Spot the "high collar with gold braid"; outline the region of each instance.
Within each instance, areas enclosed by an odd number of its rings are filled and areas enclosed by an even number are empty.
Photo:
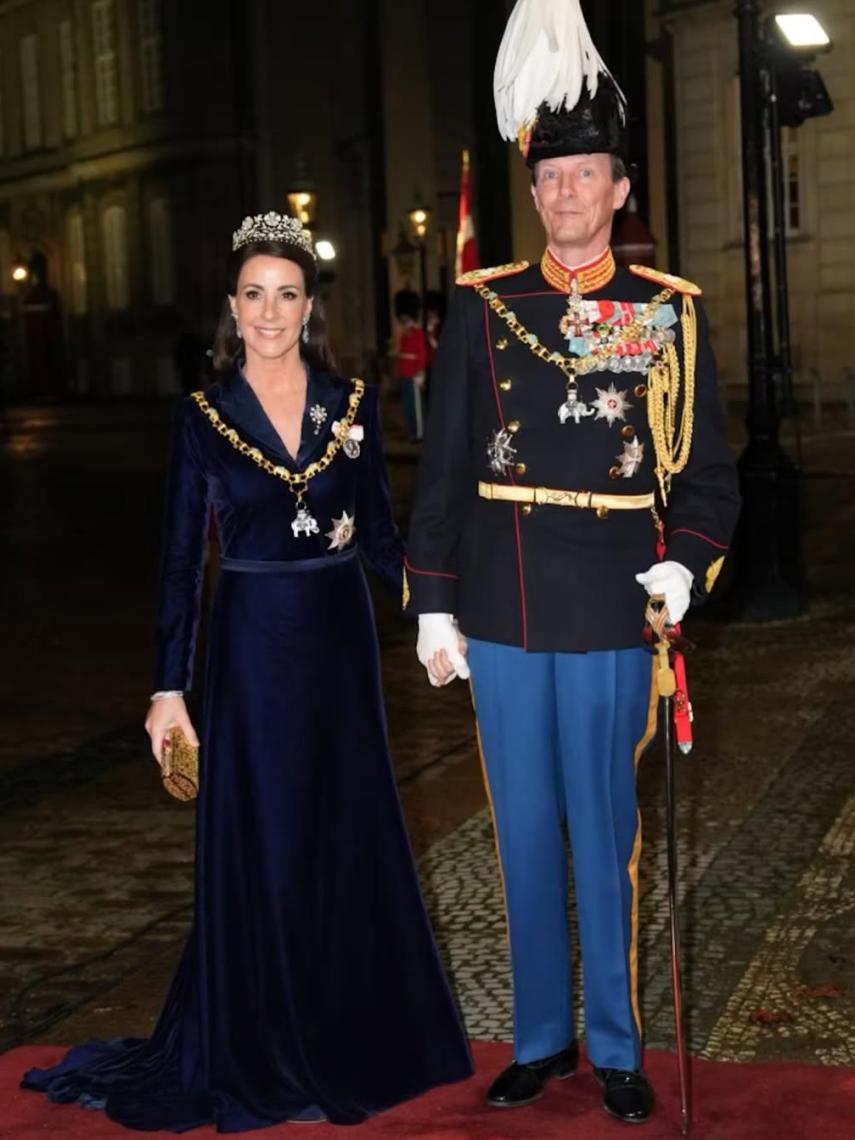
[[[581,294],[591,293],[603,288],[612,280],[616,271],[616,263],[610,247],[606,248],[601,255],[592,261],[577,267],[569,267],[563,264],[547,246],[541,259],[541,270],[545,279],[552,288],[565,295],[570,294],[574,279]]]

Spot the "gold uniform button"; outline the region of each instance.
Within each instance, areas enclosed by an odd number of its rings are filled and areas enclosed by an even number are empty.
[[[511,390],[512,386],[512,381],[509,377],[500,381],[499,385],[500,389],[506,392]]]
[[[647,395],[647,386],[643,384],[640,384],[635,387],[634,392],[637,398],[641,398]]]
[[[521,477],[525,476],[527,469],[526,464],[522,462],[515,464],[515,474]]]
[[[635,428],[631,425],[628,424],[622,428],[622,434],[623,438],[627,439],[631,439],[635,437],[636,433]]]
[[[598,518],[602,520],[608,518],[609,514],[609,507],[601,506],[597,508],[596,514]]]
[[[512,434],[519,432],[521,426],[520,422],[516,420],[511,420],[507,425],[507,431]]]
[[[521,509],[522,513],[527,516],[531,514],[533,509],[532,504],[524,504]]]
[[[621,468],[618,466],[612,466],[609,470],[609,477],[612,479],[618,479],[621,475]]]
[[[496,340],[496,348],[501,351],[505,350],[508,346],[508,340],[503,337]]]

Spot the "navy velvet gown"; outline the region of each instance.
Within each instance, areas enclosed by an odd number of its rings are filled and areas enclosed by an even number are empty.
[[[183,1131],[212,1121],[224,1133],[290,1120],[324,1119],[348,1125],[437,1085],[469,1076],[471,1060],[422,902],[389,759],[373,612],[360,554],[397,593],[402,581],[402,546],[391,515],[382,449],[376,390],[367,388],[354,421],[364,434],[358,458],[342,452],[312,481],[305,499],[320,531],[308,536],[291,533],[296,501],[286,483],[261,469],[215,429],[191,397],[181,403],[177,416],[168,501],[159,628],[158,690],[190,689],[210,506],[215,510],[223,557],[211,618],[207,660],[198,809],[194,925],[156,1028],[149,1038],[80,1044],[54,1069],[27,1072],[24,1086],[45,1091],[53,1101],[79,1101],[134,1129]],[[240,370],[206,396],[226,424],[275,463],[297,471],[322,455],[355,387],[337,376],[311,371],[300,451],[294,464]],[[326,536],[346,511],[356,522],[356,536],[337,550]]]

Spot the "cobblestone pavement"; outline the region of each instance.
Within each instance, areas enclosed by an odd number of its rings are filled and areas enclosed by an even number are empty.
[[[6,593],[0,770],[0,1048],[24,1040],[70,1041],[95,1034],[145,1033],[151,1025],[190,918],[193,812],[163,796],[138,723],[149,674],[151,609],[167,413],[154,406],[16,411],[8,422],[0,463]],[[855,1063],[855,796],[853,780],[855,649],[855,483],[849,469],[855,436],[842,432],[805,440],[807,545],[813,597],[809,615],[791,623],[737,627],[709,617],[691,624],[699,649],[690,666],[697,721],[695,754],[679,763],[679,826],[690,1038],[694,1050],[710,1057]],[[398,779],[437,930],[472,1036],[503,1039],[510,1035],[510,996],[503,914],[490,825],[481,788],[467,690],[460,684],[438,693],[426,686],[411,653],[412,630],[396,619],[394,602],[378,598],[389,721]],[[641,884],[642,1006],[650,1045],[672,1044],[667,947],[661,763],[655,747],[640,766],[645,836]],[[397,507],[403,518],[415,475],[409,448],[394,446],[391,467]]]

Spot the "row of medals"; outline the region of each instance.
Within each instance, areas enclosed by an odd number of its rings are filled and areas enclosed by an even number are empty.
[[[324,536],[330,540],[328,551],[340,551],[349,544],[356,532],[355,520],[344,510],[341,517],[332,519],[333,529]],[[295,519],[291,523],[292,532],[295,538],[303,536],[309,537],[320,533],[320,526],[303,500],[298,503]],[[315,429],[313,434],[318,435],[327,419],[327,410],[318,403],[310,409],[309,415]],[[347,458],[354,460],[359,458],[362,449],[357,439],[347,436],[342,443],[342,450]],[[335,435],[345,426],[337,420],[331,427]]]
[[[568,378],[565,399],[558,407],[557,414],[562,425],[571,422],[577,425],[586,418],[604,419],[610,428],[616,421],[625,421],[625,412],[633,406],[626,398],[627,390],[617,390],[613,382],[608,389],[597,388],[597,398],[589,404],[580,399],[577,380]],[[621,327],[598,324],[588,317],[584,308],[584,299],[574,278],[566,312],[558,327],[570,346],[579,339],[590,340],[596,330],[596,343],[600,349],[611,345],[616,349],[620,339]],[[505,428],[495,433],[488,445],[488,459],[491,470],[498,476],[506,476],[517,455],[512,436]],[[599,371],[646,373],[658,353],[643,351],[635,354],[604,356]],[[642,466],[645,445],[635,437],[624,443],[623,452],[617,456],[620,477],[632,478]],[[675,340],[675,334],[670,328],[645,330],[645,339],[653,340],[659,347]]]

